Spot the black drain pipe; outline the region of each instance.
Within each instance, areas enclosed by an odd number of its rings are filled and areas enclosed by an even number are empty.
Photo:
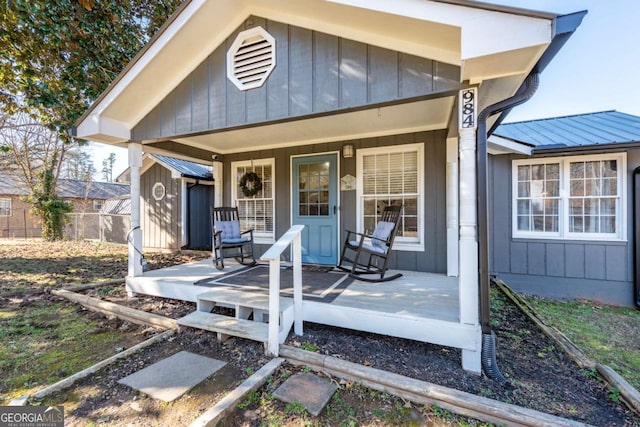
[[[634,200],[633,215],[634,237],[634,289],[635,303],[638,308],[640,308],[640,230],[640,197],[637,192],[640,191],[640,166],[633,171],[633,188]]]
[[[483,372],[490,378],[495,380],[502,384],[507,381],[497,368],[495,338],[490,326],[490,278],[489,267],[488,198],[488,178],[487,121],[492,115],[501,113],[527,101],[534,95],[539,85],[539,73],[535,72],[527,76],[523,88],[513,96],[487,107],[479,113],[477,121],[477,204],[478,244],[481,330],[483,335],[481,360]]]

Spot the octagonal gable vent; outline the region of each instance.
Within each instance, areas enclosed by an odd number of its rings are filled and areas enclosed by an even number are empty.
[[[265,30],[261,27],[255,27],[239,33],[227,53],[227,78],[240,90],[246,90],[256,88],[262,86],[276,65],[275,48],[275,39]]]

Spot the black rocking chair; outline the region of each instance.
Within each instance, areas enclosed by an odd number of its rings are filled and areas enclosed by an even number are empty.
[[[403,276],[399,273],[385,277],[388,262],[391,252],[393,243],[398,229],[402,206],[398,205],[386,206],[372,234],[359,233],[348,230],[342,251],[340,261],[337,268],[348,272],[357,279],[369,282],[380,282],[393,280]],[[380,274],[380,279],[367,278],[361,275]],[[342,265],[345,261],[351,264],[350,266]]]
[[[247,230],[243,232],[240,231],[240,224],[238,211],[237,207],[219,207],[211,209],[211,218],[213,234],[213,253],[214,257],[213,262],[218,270],[224,270],[224,258],[233,258],[244,265],[252,265],[256,264],[254,253],[253,229]]]

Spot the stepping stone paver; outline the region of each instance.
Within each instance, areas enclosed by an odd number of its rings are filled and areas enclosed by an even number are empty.
[[[301,403],[309,413],[315,416],[319,414],[326,405],[337,388],[337,385],[329,380],[310,373],[300,373],[292,376],[285,381],[272,395],[286,403]]]
[[[188,352],[182,351],[145,368],[118,381],[120,383],[142,392],[152,397],[166,402],[170,402],[176,399],[226,365],[226,362]]]

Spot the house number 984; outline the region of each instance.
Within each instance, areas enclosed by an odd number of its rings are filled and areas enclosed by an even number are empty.
[[[470,88],[460,91],[460,112],[461,128],[476,128],[476,88]]]

